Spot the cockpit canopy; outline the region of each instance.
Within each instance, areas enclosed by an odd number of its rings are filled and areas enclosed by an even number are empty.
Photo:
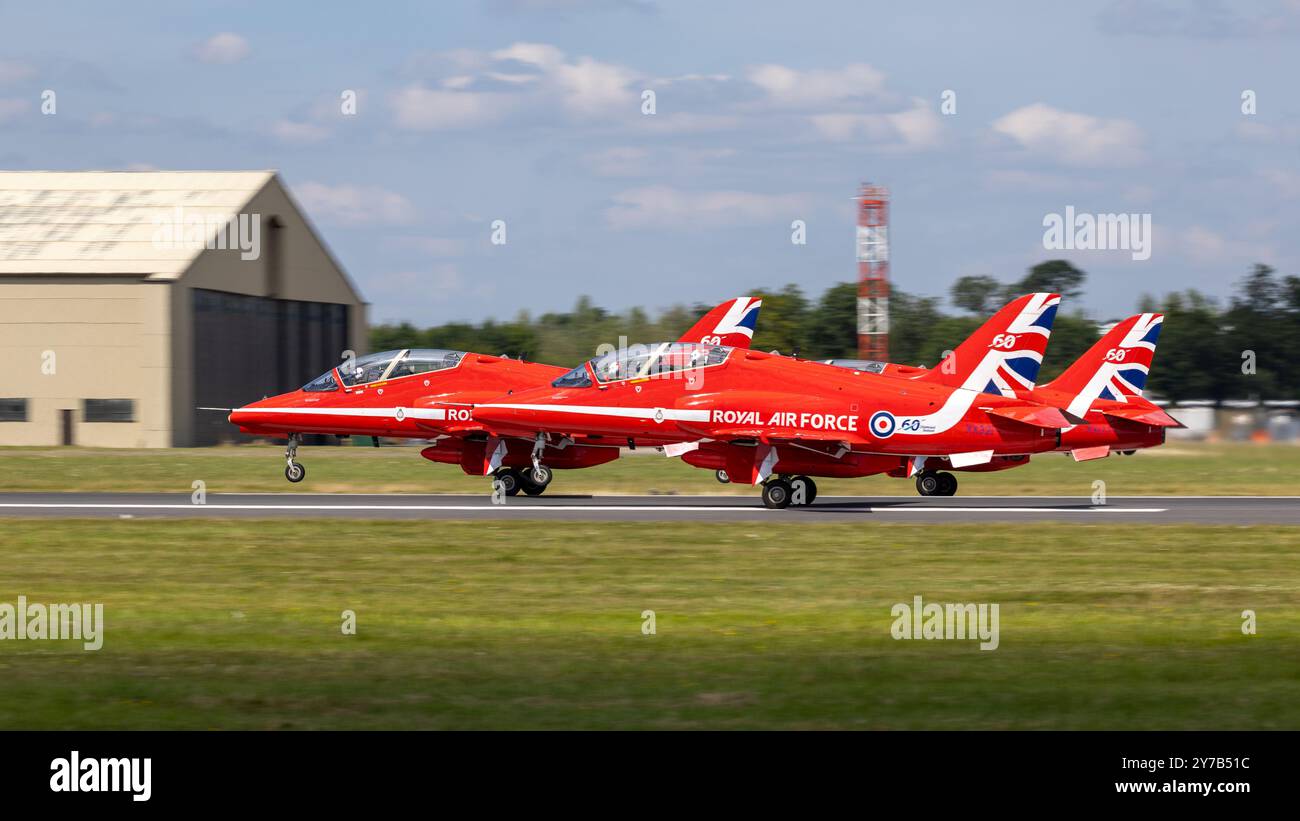
[[[440,349],[404,349],[373,353],[340,364],[337,370],[345,386],[352,387],[387,379],[393,379],[456,367],[465,356],[465,352]],[[302,390],[312,392],[332,391],[338,389],[333,368],[305,385]]]
[[[591,374],[602,384],[632,379],[660,378],[672,374],[679,374],[696,369],[720,364],[726,360],[733,348],[726,346],[674,342],[648,345],[633,345],[600,355],[577,367],[555,380],[551,386],[558,388],[591,387]]]
[[[829,359],[822,362],[829,365],[876,374],[880,374],[884,372],[887,363],[871,360],[849,359]]]

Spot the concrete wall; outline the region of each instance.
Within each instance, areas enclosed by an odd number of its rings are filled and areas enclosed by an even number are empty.
[[[167,284],[94,277],[53,282],[46,278],[0,280],[0,396],[28,399],[28,422],[0,422],[0,445],[57,445],[61,443],[61,409],[73,410],[75,445],[120,447],[163,447],[171,444],[169,370],[170,330]],[[135,422],[87,423],[81,414],[85,398],[123,398],[135,400]]]

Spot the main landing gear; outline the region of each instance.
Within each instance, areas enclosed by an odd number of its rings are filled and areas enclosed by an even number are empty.
[[[290,483],[300,483],[305,477],[305,466],[295,461],[298,446],[301,442],[301,434],[291,433],[288,438],[285,456],[286,460],[285,477]]]
[[[764,505],[771,509],[782,509],[792,505],[810,505],[817,496],[816,483],[808,476],[800,475],[795,477],[778,476],[770,478],[762,484],[762,497]]]
[[[954,496],[957,490],[958,482],[955,476],[946,472],[924,471],[916,477],[916,489],[921,496]]]
[[[505,467],[499,468],[493,475],[494,486],[498,484],[502,492],[507,496],[516,496],[521,491],[530,496],[537,496],[542,494],[553,479],[553,472],[550,468],[540,465],[533,468],[526,469]]]

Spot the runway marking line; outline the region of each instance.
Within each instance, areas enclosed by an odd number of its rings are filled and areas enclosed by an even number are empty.
[[[480,511],[633,512],[652,511],[659,512],[767,512],[767,508],[744,506],[668,506],[540,505],[339,505],[191,504],[158,504],[36,503],[0,503],[1,509],[114,510],[251,510],[304,511]],[[865,504],[837,509],[878,512],[931,513],[1156,513],[1167,512],[1167,508],[1080,507],[1072,508],[1030,507],[929,507],[875,506]]]

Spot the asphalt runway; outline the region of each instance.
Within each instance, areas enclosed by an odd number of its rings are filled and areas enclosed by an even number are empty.
[[[756,491],[752,496],[576,496],[508,497],[505,504],[493,504],[489,495],[324,494],[292,493],[207,494],[206,504],[194,504],[189,494],[137,493],[0,493],[0,516],[124,518],[351,518],[381,520],[494,519],[613,521],[947,522],[954,523],[1048,521],[1119,525],[1123,523],[1258,524],[1300,524],[1300,497],[1109,497],[1107,505],[1093,505],[1087,497],[819,497],[812,506],[774,510],[764,509]]]

